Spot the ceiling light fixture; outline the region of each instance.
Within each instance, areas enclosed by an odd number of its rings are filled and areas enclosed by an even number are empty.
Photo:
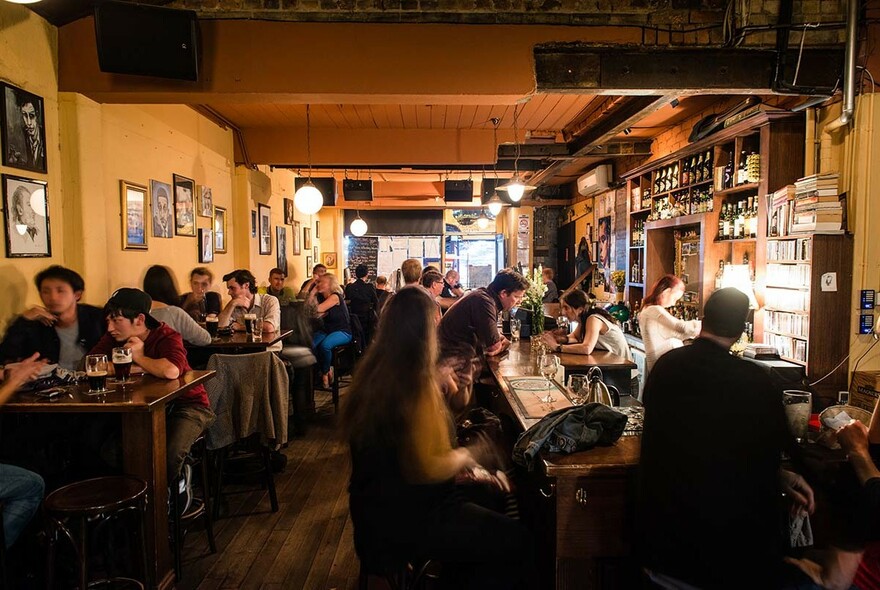
[[[38,2],[41,0],[7,0],[8,2],[16,4],[33,4]]]
[[[518,162],[520,155],[520,146],[518,142],[518,118],[519,102],[514,107],[513,125],[514,129],[515,158],[514,163],[514,176],[506,185],[498,186],[496,190],[502,190],[507,191],[509,198],[515,203],[519,202],[526,191],[536,190],[536,187],[526,184],[519,174],[518,169]]]
[[[489,211],[492,215],[497,217],[501,212],[503,207],[503,203],[497,195],[498,194],[493,194],[493,195],[488,202],[487,205]]]
[[[357,218],[352,221],[350,225],[350,229],[351,233],[355,236],[360,237],[366,234],[368,229],[367,223],[361,218],[358,210],[357,214]]]
[[[486,216],[485,211],[482,211],[476,222],[479,229],[481,230],[485,230],[489,227],[490,219]]]
[[[494,187],[490,198],[487,203],[488,208],[491,214],[497,217],[500,213],[503,207],[503,202],[497,192],[497,183],[498,175],[497,170],[498,150],[497,129],[500,122],[499,118],[493,118],[489,120],[493,123],[493,143],[494,149],[493,170],[495,178],[495,187]]]
[[[623,134],[628,136],[629,135],[632,133],[632,129],[629,127],[628,127],[623,130]]]
[[[297,190],[294,196],[294,204],[297,210],[306,215],[313,215],[320,211],[323,205],[323,197],[321,193],[311,181],[311,168],[312,162],[310,144],[310,105],[306,104],[307,142],[307,157],[309,169],[306,183]]]

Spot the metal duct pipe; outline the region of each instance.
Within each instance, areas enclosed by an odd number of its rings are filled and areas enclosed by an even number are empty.
[[[825,127],[826,132],[834,131],[854,121],[856,82],[856,60],[857,28],[859,0],[848,0],[847,12],[845,56],[843,99],[843,109],[839,118]]]

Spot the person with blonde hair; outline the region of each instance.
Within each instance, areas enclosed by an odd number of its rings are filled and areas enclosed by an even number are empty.
[[[322,379],[322,383],[325,388],[329,387],[333,378],[331,370],[332,351],[335,347],[350,343],[352,339],[349,312],[344,300],[344,293],[335,275],[328,273],[317,277],[316,287],[309,297],[309,303],[315,307],[318,315],[323,321],[322,329],[315,331],[313,338],[313,349],[318,360]]]
[[[418,285],[422,274],[422,266],[418,259],[413,258],[409,258],[402,263],[400,268],[404,282],[404,286]]]
[[[376,341],[357,368],[342,410],[342,432],[350,447],[352,458],[349,505],[354,528],[355,548],[361,560],[373,567],[390,567],[418,560],[438,560],[444,565],[440,580],[442,587],[465,589],[509,589],[534,587],[529,534],[516,520],[471,503],[454,493],[454,478],[464,471],[478,467],[475,458],[468,449],[453,448],[451,418],[442,397],[437,368],[438,348],[434,318],[436,306],[424,289],[403,289],[388,303],[380,320]]]

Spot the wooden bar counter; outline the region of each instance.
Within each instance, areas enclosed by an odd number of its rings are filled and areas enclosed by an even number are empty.
[[[632,560],[633,491],[640,450],[641,436],[623,436],[613,445],[567,455],[545,453],[533,473],[521,478],[519,492],[524,518],[535,532],[543,588],[570,589],[605,588],[631,588],[638,584],[639,573]],[[512,424],[519,434],[539,420],[526,416],[504,377],[535,375],[534,359],[527,340],[512,344],[511,351],[488,363],[497,387],[491,401],[491,410],[504,417],[505,426]],[[602,350],[591,355],[558,354],[564,366],[568,363],[579,368],[628,369],[634,364]]]

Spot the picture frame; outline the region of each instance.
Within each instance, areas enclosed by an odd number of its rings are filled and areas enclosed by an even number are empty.
[[[292,235],[292,252],[295,257],[301,255],[301,222],[297,221],[294,221]]]
[[[4,223],[7,258],[30,257],[51,257],[51,237],[49,221],[48,192],[47,181],[2,174]]]
[[[149,205],[147,188],[148,187],[120,179],[121,216],[122,230],[122,246],[124,250],[148,250],[148,242],[147,219],[146,213],[149,209]]]
[[[0,108],[0,137],[2,148],[2,165],[38,173],[47,173],[45,114],[43,98],[17,87],[7,84],[2,84],[2,108]]]
[[[258,229],[259,251],[260,255],[271,255],[271,208],[263,204],[258,204]]]
[[[322,263],[329,269],[335,269],[337,266],[337,254],[334,252],[325,252],[322,257]]]
[[[289,225],[293,225],[295,218],[295,208],[294,203],[292,199],[285,198],[283,199],[284,215],[284,224]]]
[[[255,238],[257,234],[257,213],[255,210],[251,210],[251,238]]]
[[[174,234],[174,219],[172,195],[172,188],[170,184],[152,179],[150,181],[150,206],[152,221],[152,236],[156,238],[173,238]]]
[[[306,250],[310,250],[312,248],[311,231],[311,227],[303,227],[303,246]]]
[[[198,259],[199,263],[209,263],[214,262],[214,233],[212,229],[200,228],[198,230]]]
[[[195,209],[194,197],[195,193],[195,182],[191,179],[177,174],[173,174],[174,200],[175,222],[175,235],[194,237],[196,236]]]
[[[310,256],[306,256],[306,270],[305,275],[310,277],[312,269],[313,265],[313,260],[312,256],[308,255]]]
[[[320,221],[316,219],[315,224],[315,233],[314,237],[317,239],[320,239]]]
[[[214,232],[214,249],[215,253],[227,253],[227,212],[226,208],[215,206],[214,209],[213,228]]]
[[[606,216],[598,219],[598,225],[597,240],[599,247],[598,258],[595,259],[602,268],[610,268],[612,255],[611,246],[611,216]]]
[[[209,186],[199,185],[199,216],[213,218],[213,211],[214,207],[213,202],[212,190]]]
[[[287,249],[286,245],[287,241],[287,229],[282,226],[275,226],[276,240],[276,266],[284,272],[284,276],[288,277]]]
[[[313,248],[313,257],[315,261],[319,260],[319,249],[317,245],[316,244]]]

